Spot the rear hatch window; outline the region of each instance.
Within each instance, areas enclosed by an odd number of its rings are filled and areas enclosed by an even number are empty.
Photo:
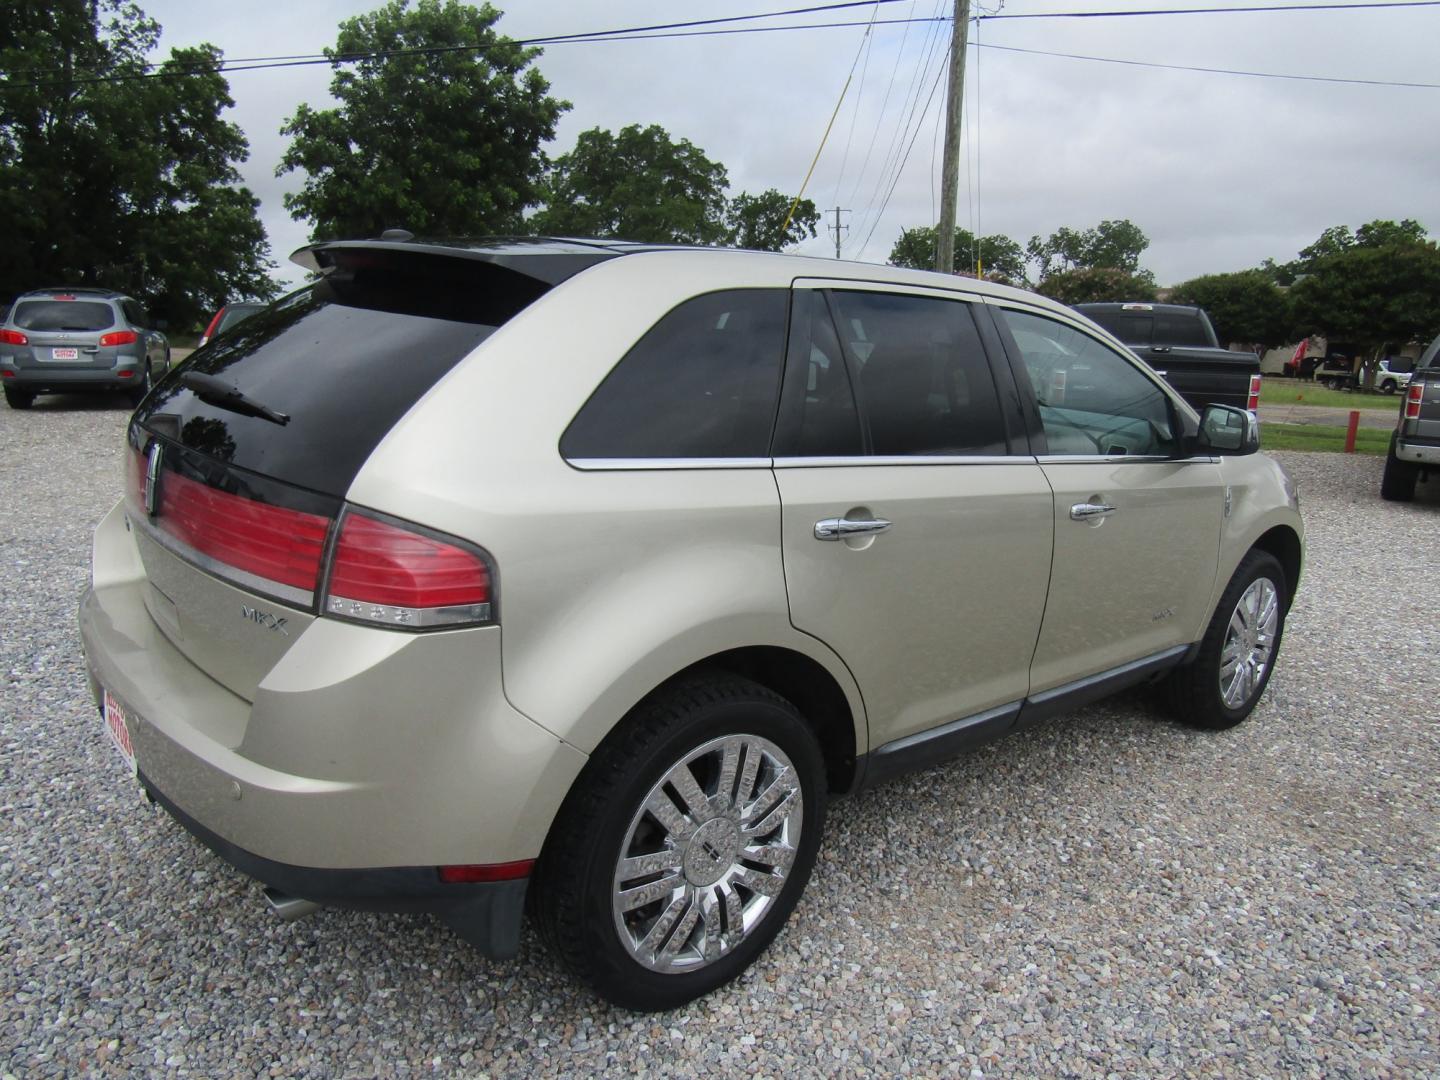
[[[1211,347],[1212,343],[1200,319],[1193,315],[1109,312],[1086,312],[1087,316],[1128,345],[1146,346],[1156,344],[1186,347]]]
[[[158,387],[136,416],[136,423],[150,433],[222,464],[335,498],[341,497],[368,456],[397,421],[462,358],[550,287],[547,283],[488,262],[396,251],[351,250],[337,254],[333,269],[322,279],[243,321],[199,351]],[[187,372],[209,376],[286,419],[282,422],[217,404],[217,395],[185,385]]]
[[[108,303],[89,301],[33,300],[17,303],[14,314],[14,323],[19,329],[40,332],[93,332],[110,328],[115,322],[113,309]]]

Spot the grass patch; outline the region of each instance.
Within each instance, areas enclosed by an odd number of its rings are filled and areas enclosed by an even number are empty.
[[[1302,425],[1267,422],[1261,424],[1261,445],[1263,450],[1292,450],[1342,453],[1344,448],[1346,428],[1314,425]],[[1362,428],[1357,431],[1356,452],[1380,456],[1387,455],[1391,431]]]
[[[1385,409],[1397,412],[1400,394],[1390,395],[1352,391],[1338,391],[1300,380],[1267,375],[1262,382],[1260,404],[1278,406],[1299,404],[1350,409]]]

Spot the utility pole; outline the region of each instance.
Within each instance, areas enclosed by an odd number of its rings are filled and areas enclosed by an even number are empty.
[[[835,257],[837,260],[841,258],[841,238],[842,230],[847,233],[849,226],[842,226],[840,214],[852,212],[848,210],[842,210],[838,205],[833,210],[835,217],[835,222],[833,226],[826,226],[835,233]]]
[[[955,0],[949,83],[947,99],[946,132],[943,161],[940,218],[937,228],[936,271],[949,274],[954,272],[954,240],[956,209],[958,197],[958,175],[963,107],[965,64],[968,38],[969,0]]]

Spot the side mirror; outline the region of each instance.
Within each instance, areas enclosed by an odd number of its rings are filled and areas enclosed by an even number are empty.
[[[1259,451],[1259,424],[1255,416],[1247,410],[1236,407],[1212,404],[1205,407],[1202,413],[1199,429],[1194,441],[1194,447],[1198,452],[1225,455],[1249,455]]]

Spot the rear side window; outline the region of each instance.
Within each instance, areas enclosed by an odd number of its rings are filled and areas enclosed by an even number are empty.
[[[185,363],[149,397],[136,419],[145,428],[219,461],[326,495],[343,496],[362,464],[398,420],[457,363],[509,319],[549,289],[549,285],[514,270],[471,259],[362,248],[338,253],[333,272],[241,323]],[[187,370],[215,376],[255,401],[290,418],[284,425],[227,408],[199,396],[179,380]]]
[[[784,347],[787,292],[777,288],[717,292],[690,299],[669,312],[624,356],[588,400],[560,439],[561,454],[569,460],[751,458],[768,456]]]
[[[787,382],[784,433],[776,452],[786,456],[984,456],[1007,454],[1006,431],[998,395],[969,305],[962,301],[868,291],[837,291],[824,294],[796,294],[796,328],[809,331],[808,340],[792,339],[792,373]]]
[[[108,303],[88,301],[34,300],[17,303],[14,314],[14,324],[21,329],[42,332],[87,332],[107,329],[114,325],[114,311]]]

